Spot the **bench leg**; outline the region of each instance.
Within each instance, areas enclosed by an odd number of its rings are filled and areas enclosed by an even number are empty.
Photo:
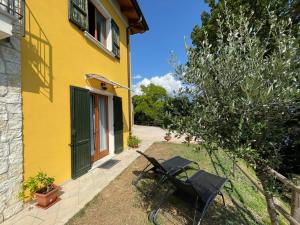
[[[198,195],[195,201],[195,210],[194,214],[193,225],[201,225],[202,219],[202,213],[200,213],[198,209],[199,205],[198,207],[199,202],[199,198]]]
[[[149,197],[158,190],[158,188],[166,181],[166,177],[164,174],[160,179],[155,185],[153,189],[151,190],[149,194],[147,194],[147,197]]]
[[[149,217],[148,217],[150,222],[154,223],[155,225],[159,225],[159,222],[158,224],[157,219],[160,209],[162,206],[169,198],[175,191],[174,189],[170,188],[166,193],[164,196],[159,202],[156,208],[157,209],[152,210],[149,215]]]
[[[149,168],[151,164],[149,163],[141,172],[136,179],[133,180],[132,183],[134,186],[137,186],[138,183],[145,175],[146,174],[153,168],[147,169]]]
[[[225,203],[225,199],[223,193],[221,192],[219,192],[219,194],[222,198],[224,206],[227,205]]]

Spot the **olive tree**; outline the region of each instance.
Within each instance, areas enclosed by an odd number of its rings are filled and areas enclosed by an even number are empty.
[[[191,124],[189,124],[189,112],[192,103],[189,100],[187,96],[178,95],[180,96],[169,97],[165,105],[163,110],[164,112],[163,118],[164,122],[164,127],[168,129],[170,131],[176,131],[178,137],[185,134],[189,134],[189,130],[191,129]],[[176,123],[172,123],[175,119]]]
[[[255,171],[262,184],[272,225],[278,224],[273,196],[273,179],[267,172],[269,167],[277,169],[281,162],[281,157],[279,152],[285,133],[285,124],[289,118],[291,106],[296,105],[296,100],[299,96],[299,48],[298,43],[292,33],[290,20],[280,20],[270,11],[266,22],[270,24],[269,35],[262,40],[258,37],[260,26],[252,27],[250,22],[249,15],[245,16],[242,12],[238,17],[225,9],[225,17],[218,19],[218,27],[216,32],[217,40],[216,50],[209,42],[208,34],[197,48],[190,47],[187,51],[188,63],[177,67],[177,77],[185,84],[185,89],[181,91],[193,103],[187,116],[191,125],[189,132],[196,137],[201,137],[205,143],[213,145],[223,149],[235,157],[245,160]],[[268,47],[272,41],[272,52]],[[174,119],[175,125],[178,120]],[[179,119],[178,125],[182,124]]]

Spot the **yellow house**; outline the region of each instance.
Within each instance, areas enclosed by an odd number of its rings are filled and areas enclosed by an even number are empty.
[[[72,178],[76,178],[89,171],[91,167],[99,162],[109,158],[113,155],[126,149],[128,136],[131,129],[131,112],[130,35],[144,32],[148,30],[146,21],[136,0],[26,0],[25,11],[25,36],[21,41],[21,62],[23,117],[24,175],[24,180],[40,171],[44,171],[50,176],[54,177],[59,184]]]

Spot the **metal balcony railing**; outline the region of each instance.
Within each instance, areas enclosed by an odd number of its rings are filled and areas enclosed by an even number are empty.
[[[0,11],[7,13],[15,17],[19,20],[20,20],[24,17],[23,16],[22,14],[24,5],[24,0],[0,0]]]

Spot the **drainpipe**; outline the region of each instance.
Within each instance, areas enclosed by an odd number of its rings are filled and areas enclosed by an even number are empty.
[[[127,38],[127,49],[128,69],[128,88],[129,86],[128,95],[128,101],[129,125],[129,132],[132,132],[132,103],[131,86],[131,58],[130,41],[130,36],[129,32],[130,26],[126,28]]]

